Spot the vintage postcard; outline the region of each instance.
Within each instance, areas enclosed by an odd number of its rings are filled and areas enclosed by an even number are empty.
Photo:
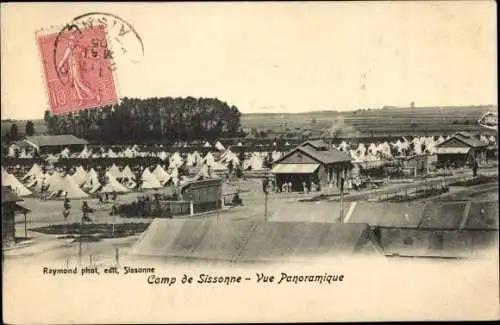
[[[1,5],[2,275],[3,320],[10,324],[62,324],[298,322],[445,320],[496,320],[500,319],[496,4],[489,1],[402,2],[82,3],[5,3]]]

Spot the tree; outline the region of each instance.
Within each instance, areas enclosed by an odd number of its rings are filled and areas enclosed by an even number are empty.
[[[11,125],[10,132],[10,140],[12,141],[17,140],[19,136],[18,133],[18,128],[15,122]]]
[[[311,122],[311,124],[316,124],[317,121],[316,118],[313,118]]]
[[[33,136],[35,132],[34,125],[35,124],[31,121],[27,121],[25,128],[25,135],[28,136]]]

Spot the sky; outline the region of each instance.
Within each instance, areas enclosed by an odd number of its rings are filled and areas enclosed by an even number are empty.
[[[42,29],[57,29],[75,17],[88,12],[106,12],[119,16],[133,26],[143,41],[144,55],[136,51],[137,43],[130,39],[130,57],[123,56],[117,63],[115,78],[120,96],[147,98],[153,96],[192,97],[216,97],[238,107],[243,113],[300,112],[315,110],[344,110],[388,106],[408,106],[414,100],[415,106],[480,105],[497,103],[496,33],[496,10],[494,2],[431,2],[285,3],[120,3],[110,4],[88,3],[71,4],[65,3],[31,4],[13,3],[1,4],[1,118],[29,119],[40,118],[49,106],[39,51],[34,34]]]

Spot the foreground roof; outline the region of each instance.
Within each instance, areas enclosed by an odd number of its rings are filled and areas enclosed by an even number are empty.
[[[18,196],[11,190],[7,187],[6,186],[2,186],[1,193],[1,202],[4,203],[16,202],[23,201],[23,199]]]

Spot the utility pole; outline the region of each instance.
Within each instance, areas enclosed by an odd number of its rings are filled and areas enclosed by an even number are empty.
[[[27,213],[28,212],[24,211],[24,221],[25,235],[25,239],[27,239]]]
[[[446,180],[447,166],[447,162],[445,162],[444,171],[443,178],[444,186],[446,189]]]
[[[268,197],[269,181],[267,172],[266,170],[266,174],[264,179],[263,180],[263,190],[265,198],[265,207],[264,216],[266,223],[267,221],[267,207]]]
[[[265,220],[267,223],[267,205],[268,193],[266,189],[265,196]]]
[[[81,221],[81,222],[79,238],[79,254],[78,252],[79,260],[79,265],[81,268],[82,262],[82,235],[84,223],[83,217]]]
[[[340,191],[340,224],[344,223],[343,222],[343,196],[344,180],[345,179],[341,178]]]

